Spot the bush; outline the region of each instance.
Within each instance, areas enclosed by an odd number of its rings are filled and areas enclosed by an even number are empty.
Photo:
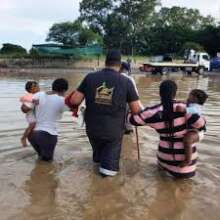
[[[5,56],[14,57],[19,57],[26,56],[27,54],[27,53],[26,49],[18,45],[8,43],[4,43],[6,44],[3,44],[3,46],[0,51],[0,54],[5,57]]]

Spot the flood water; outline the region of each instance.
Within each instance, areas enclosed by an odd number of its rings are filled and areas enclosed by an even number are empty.
[[[0,220],[7,220],[143,220],[220,220],[220,214],[220,114],[220,75],[210,76],[184,76],[180,74],[159,77],[155,76],[135,76],[142,102],[148,106],[158,102],[158,87],[160,82],[168,77],[176,80],[179,88],[178,99],[184,100],[191,89],[198,88],[204,89],[209,95],[208,101],[204,108],[204,114],[207,120],[207,131],[204,141],[198,145],[199,159],[197,176],[190,180],[174,180],[157,169],[156,162],[156,153],[158,137],[154,131],[146,127],[138,128],[140,139],[141,161],[138,161],[134,135],[124,137],[120,174],[114,178],[102,178],[96,174],[96,169],[91,160],[91,149],[83,129],[79,123],[73,121],[70,113],[65,113],[60,125],[60,133],[59,142],[56,149],[54,163],[50,164],[36,162],[36,156],[31,147],[22,148],[19,140],[23,131],[27,125],[24,116],[20,111],[19,97],[24,94],[24,85],[27,80],[32,79],[39,81],[42,90],[48,90],[54,78],[62,76],[45,74],[32,76],[23,74],[19,76],[0,76],[0,176]],[[84,75],[74,73],[62,75],[68,79],[72,88],[76,87]]]

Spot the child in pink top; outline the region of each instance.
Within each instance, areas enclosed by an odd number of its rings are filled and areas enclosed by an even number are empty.
[[[34,110],[33,95],[38,92],[39,92],[39,86],[37,82],[35,81],[28,81],[25,86],[25,90],[27,91],[27,94],[26,94],[20,98],[21,103],[32,110],[27,113],[26,114],[26,119],[29,125],[23,134],[22,138],[21,139],[22,146],[25,147],[27,146],[27,138],[34,128],[36,124],[36,118],[35,120]]]

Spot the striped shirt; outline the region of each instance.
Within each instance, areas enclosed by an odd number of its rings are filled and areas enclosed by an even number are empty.
[[[157,154],[158,162],[159,166],[166,170],[171,174],[176,177],[181,177],[185,178],[195,176],[197,157],[198,157],[197,152],[196,146],[194,144],[192,151],[193,152],[192,157],[191,163],[187,166],[182,168],[178,166],[185,158],[183,140],[183,138],[186,133],[188,128],[201,130],[205,130],[205,119],[197,114],[187,114],[175,111],[176,107],[180,105],[186,107],[184,103],[179,102],[175,102],[173,106],[174,108],[174,120],[172,132],[172,136],[170,136],[170,129],[167,127],[162,115],[163,110],[163,106],[161,104],[151,107],[146,108],[138,114],[133,115],[129,114],[128,119],[132,125],[139,126],[147,125],[151,127],[157,131],[160,136],[160,140]]]

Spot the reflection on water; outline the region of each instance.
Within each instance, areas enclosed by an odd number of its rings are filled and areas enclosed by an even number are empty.
[[[56,177],[56,170],[54,165],[52,164],[48,164],[41,162],[42,163],[37,163],[35,167],[31,172],[30,177],[30,179],[25,182],[24,190],[30,198],[30,204],[26,207],[24,209],[24,214],[23,219],[37,219],[35,220],[42,219],[49,219],[51,215],[57,211],[56,208],[56,189],[58,186],[58,181]]]
[[[140,220],[192,220],[220,220],[219,204],[220,200],[220,167],[219,163],[220,153],[219,145],[220,141],[219,133],[220,129],[220,76],[188,77],[181,74],[173,74],[169,76],[146,76],[136,75],[135,79],[139,89],[141,99],[144,104],[149,106],[159,102],[158,89],[160,82],[168,77],[176,80],[179,88],[178,99],[185,100],[189,91],[195,88],[204,89],[209,95],[208,103],[204,106],[204,114],[207,120],[208,129],[205,139],[198,147],[200,158],[197,175],[193,180],[183,181],[175,181],[161,173],[156,166],[156,151],[158,139],[153,130],[147,127],[139,128],[141,152],[141,162],[137,161],[137,149],[130,139],[136,137],[128,137],[124,139],[120,173],[117,177],[104,179],[96,175],[96,169],[91,160],[91,149],[84,131],[77,123],[72,123],[71,113],[65,113],[60,125],[60,136],[55,155],[55,160],[54,164],[36,163],[35,155],[31,147],[21,148],[19,139],[26,125],[24,116],[20,111],[19,97],[24,94],[24,85],[27,80],[34,78],[29,76],[8,76],[0,77],[0,86],[1,90],[0,99],[0,181],[1,185],[0,196],[1,220],[9,220],[13,219],[24,220],[29,219],[44,220],[48,219],[57,220],[75,219],[92,220],[102,219],[113,220]],[[75,88],[82,78],[83,74],[45,75],[35,75],[34,79],[39,82],[42,90],[48,90],[54,78],[64,76],[69,80],[71,88]]]
[[[163,179],[159,179],[161,180],[157,182],[155,199],[152,203],[149,208],[149,217],[154,216],[156,220],[157,219],[164,219],[165,215],[167,219],[191,219],[186,217],[187,210],[186,212],[186,210],[188,205],[191,201],[192,197],[192,184],[190,181],[186,182],[173,182],[172,180],[168,181],[163,181]]]

